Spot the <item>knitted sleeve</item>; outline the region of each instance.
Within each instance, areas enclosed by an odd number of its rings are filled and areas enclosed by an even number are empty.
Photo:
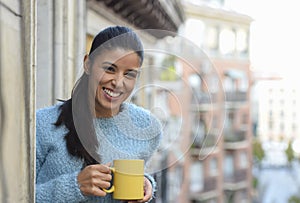
[[[50,158],[49,153],[52,149],[53,146],[51,146],[49,141],[52,136],[49,136],[49,131],[52,130],[48,127],[52,125],[53,121],[52,117],[56,117],[55,110],[56,109],[46,109],[48,110],[39,111],[37,112],[36,131],[36,198],[36,203],[72,203],[85,201],[86,197],[82,195],[78,186],[77,180],[77,176],[80,171],[61,173],[60,175],[50,178],[48,178],[52,176],[51,172],[54,169],[47,165],[46,164],[48,159]],[[62,168],[61,171],[66,171],[66,168]],[[66,165],[61,167],[67,167]]]
[[[71,174],[65,174],[44,183],[38,184],[36,184],[36,202],[39,203],[58,203],[56,202],[65,203],[77,203],[86,200],[86,197],[83,196],[80,191],[77,182],[77,176],[78,174],[79,173],[75,172]]]

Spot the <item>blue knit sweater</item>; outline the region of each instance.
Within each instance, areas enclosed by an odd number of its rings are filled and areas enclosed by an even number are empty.
[[[77,181],[77,176],[82,168],[83,164],[82,160],[69,154],[66,147],[66,143],[64,137],[68,131],[65,126],[56,127],[53,123],[55,123],[60,112],[58,104],[53,106],[38,110],[36,116],[36,203],[77,203],[82,202],[113,203],[118,203],[122,201],[113,200],[111,194],[108,194],[104,197],[100,197],[84,196],[80,191]],[[101,118],[94,119],[94,124],[97,137],[100,141],[98,154],[101,155],[102,163],[113,162],[114,159],[144,159],[146,164],[152,154],[157,149],[162,133],[161,126],[158,120],[147,111],[131,103],[124,103],[119,114],[110,118]],[[155,188],[155,182],[152,177],[146,174],[147,178],[149,178]]]

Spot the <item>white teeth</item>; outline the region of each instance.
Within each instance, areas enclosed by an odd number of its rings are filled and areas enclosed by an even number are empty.
[[[116,97],[120,96],[120,93],[116,93],[107,89],[104,89],[104,90],[108,95],[112,97]]]

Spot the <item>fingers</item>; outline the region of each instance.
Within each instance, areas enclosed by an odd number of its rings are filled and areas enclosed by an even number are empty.
[[[145,192],[144,197],[144,198],[147,202],[152,196],[152,185],[150,181],[145,177],[144,180],[144,194]]]
[[[85,185],[80,185],[80,190],[83,195],[87,195],[87,196],[91,195],[96,196],[102,196],[102,197],[106,195],[106,192],[105,192],[101,189],[100,188],[95,186],[89,187]]]
[[[145,177],[144,178],[144,197],[143,199],[138,201],[139,202],[146,202],[150,200],[152,196],[152,185],[150,181]]]
[[[106,164],[102,164],[90,165],[86,167],[78,174],[77,179],[82,194],[87,195],[101,196],[105,196],[107,194],[100,188],[109,188],[111,185],[110,181],[112,180],[111,170],[110,167],[110,163]],[[145,177],[144,178],[144,196],[142,200],[134,201],[130,201],[129,203],[137,202],[141,202],[141,203],[149,201],[151,199],[153,190],[151,182]]]
[[[146,202],[150,200],[152,196],[152,185],[150,181],[145,177],[144,178],[144,196],[142,200],[134,201],[130,201],[127,203],[141,203]]]
[[[110,164],[104,164],[106,165],[99,164],[95,164],[97,165],[90,165],[86,167],[78,174],[77,179],[81,192],[85,195],[105,196],[107,194],[100,188],[109,188],[111,184],[109,183],[112,179],[111,171],[109,167]]]
[[[94,184],[100,183],[104,181],[111,181],[112,178],[111,173],[111,172],[108,166],[100,165],[89,165],[79,174],[82,175],[77,178],[82,181],[88,181]]]

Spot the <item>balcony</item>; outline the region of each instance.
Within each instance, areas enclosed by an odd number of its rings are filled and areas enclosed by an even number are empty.
[[[224,176],[224,189],[227,190],[239,190],[243,188],[248,187],[247,182],[247,169],[238,169],[237,171],[236,169],[232,176]]]
[[[195,135],[193,134],[191,140],[192,138],[193,143],[192,143],[190,151],[190,155],[199,159],[203,159],[207,157],[208,156],[219,153],[220,151],[220,147],[219,149],[218,144],[219,134],[217,134],[212,132],[208,134],[206,134],[202,137],[199,133]]]
[[[226,93],[225,91],[226,101],[227,102],[243,102],[247,101],[247,92],[241,91],[227,91]]]
[[[232,92],[226,92],[225,95],[225,103],[226,109],[238,109],[246,105],[248,101],[247,96],[247,92],[238,91],[234,91]]]
[[[203,188],[202,190],[198,192],[194,192],[190,193],[190,199],[193,200],[204,201],[213,198],[217,197],[219,194],[218,195],[217,184],[217,177],[207,177],[209,178],[205,178]]]
[[[247,134],[246,136],[247,131],[243,130],[225,130],[224,135],[224,141],[229,143],[233,143],[245,141],[247,138]]]
[[[170,34],[174,35],[178,30],[179,26],[184,22],[185,16],[180,3],[176,1],[169,1],[169,4],[162,1],[156,1],[158,0],[151,1],[129,0],[125,1],[113,0],[89,0],[88,3],[89,7],[99,12],[104,8],[113,12],[117,16],[125,20],[129,23],[140,29],[145,30],[150,34],[159,39],[163,38]],[[155,30],[146,30],[148,29],[158,29],[163,30],[170,31],[172,32],[155,32]]]
[[[220,151],[219,147],[215,146],[211,146],[213,147],[199,148],[193,148],[190,150],[191,156],[198,158],[199,160],[203,160],[208,156],[219,153]]]
[[[194,111],[211,111],[216,108],[216,104],[218,103],[218,94],[216,93],[212,93],[198,92],[194,91],[193,94],[191,104],[193,112]]]
[[[195,91],[193,95],[194,95],[192,100],[192,104],[198,105],[201,104],[213,103],[217,102],[218,95],[216,94],[218,93],[211,93]]]
[[[195,135],[193,136],[194,140],[193,141],[192,148],[200,149],[213,147],[216,146],[217,140],[217,136],[213,134],[205,134],[204,137],[200,137],[199,135]]]

